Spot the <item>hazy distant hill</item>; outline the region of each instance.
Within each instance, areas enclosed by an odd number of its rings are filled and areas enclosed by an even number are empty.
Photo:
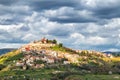
[[[0,49],[0,55],[3,54],[4,54],[13,50],[17,50],[13,48],[2,48],[4,49]]]
[[[110,51],[106,51],[102,53],[111,54],[115,56],[120,56],[120,52],[114,52]]]

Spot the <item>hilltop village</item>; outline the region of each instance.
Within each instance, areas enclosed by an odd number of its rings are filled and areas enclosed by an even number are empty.
[[[51,50],[52,47],[57,46],[57,45],[60,47],[60,44],[58,45],[57,42],[56,40],[49,40],[45,38],[42,38],[42,39],[38,41],[34,41],[26,45],[21,47],[20,50],[24,57],[20,59],[20,60],[16,62],[16,66],[19,66],[23,68],[23,69],[27,69],[28,66],[32,68],[43,68],[45,65],[46,63],[46,65],[51,64],[57,63],[58,62],[62,62],[64,64],[70,64],[70,60],[69,62],[66,58],[65,60],[65,57],[73,56],[71,55],[67,55],[69,54],[62,53],[58,51]]]
[[[66,76],[76,74],[76,75],[91,74],[111,74],[109,75],[116,73],[114,74],[119,74],[120,72],[119,61],[120,63],[120,58],[118,57],[113,56],[109,54],[105,54],[101,52],[90,50],[76,50],[66,47],[61,43],[58,43],[56,39],[51,40],[44,38],[40,39],[42,40],[36,40],[27,44],[22,46],[17,50],[12,51],[6,54],[0,56],[0,80],[39,80],[39,78],[43,78],[40,80],[65,80]]]
[[[34,41],[28,44],[21,47],[20,50],[23,56],[23,57],[16,62],[16,66],[21,67],[23,69],[27,69],[28,67],[31,68],[41,68],[45,67],[45,66],[50,64],[53,65],[57,63],[62,63],[60,64],[65,65],[73,63],[77,64],[76,63],[80,64],[79,60],[80,58],[85,59],[87,59],[87,56],[84,56],[80,57],[82,56],[77,54],[80,53],[82,54],[87,53],[95,53],[96,56],[101,57],[107,57],[107,55],[103,54],[99,53],[101,52],[89,51],[84,51],[84,52],[81,50],[75,50],[68,48],[62,47],[64,46],[60,43],[59,45],[56,40],[49,40],[45,38],[40,39],[42,40]],[[53,49],[57,49],[55,48],[62,49],[60,48],[65,49],[64,51],[56,50]],[[111,55],[110,57],[112,57]],[[83,61],[82,63],[84,63]]]

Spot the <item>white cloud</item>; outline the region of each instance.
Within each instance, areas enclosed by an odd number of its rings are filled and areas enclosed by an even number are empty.
[[[30,7],[26,5],[21,5],[17,6],[19,5],[14,5],[14,7],[11,6],[11,10],[15,12],[25,12],[30,10]]]
[[[105,28],[110,29],[116,29],[116,28],[120,30],[120,18],[114,18],[110,20],[109,19],[108,24],[105,25],[104,24]]]
[[[30,19],[32,19],[32,21],[28,21],[22,24],[14,25],[1,25],[0,28],[1,30],[5,30],[11,36],[10,40],[12,39],[16,39],[16,38],[20,40],[27,41],[25,42],[32,41],[38,39],[39,39],[45,36],[46,37],[50,39],[56,39],[60,41],[58,42],[63,42],[67,47],[67,45],[71,46],[75,46],[75,48],[81,48],[83,47],[88,49],[92,46],[96,46],[112,44],[116,45],[116,44],[118,37],[119,30],[117,30],[120,27],[115,27],[114,29],[114,26],[119,26],[119,22],[118,24],[116,23],[120,20],[119,19],[112,22],[116,25],[113,25],[114,30],[117,32],[114,34],[115,38],[114,40],[111,35],[112,35],[114,31],[112,31],[113,30],[108,27],[110,26],[111,28],[111,21],[113,20],[109,20],[108,23],[104,24],[105,25],[101,25],[94,23],[64,23],[59,23],[50,21],[46,18],[37,17],[40,15],[37,12],[32,14],[36,16],[29,16]],[[26,32],[19,31],[19,29],[25,25],[27,23],[30,28],[30,30]],[[1,39],[2,37],[5,41],[6,38],[8,38],[3,35],[1,35]],[[65,37],[60,37],[60,35],[62,35]],[[105,26],[106,24],[107,26],[107,27]],[[64,35],[67,34],[67,36]],[[80,45],[82,46],[77,46]]]
[[[2,35],[0,35],[0,40],[4,40],[8,38]]]
[[[38,39],[38,36],[30,33],[29,34],[25,34],[24,38],[23,36],[22,39],[24,41],[32,41]]]
[[[87,7],[90,8],[94,8],[92,9],[97,8],[111,7],[112,4],[112,7],[117,6],[118,6],[120,1],[118,0],[104,0],[106,1],[98,0],[81,0],[80,3],[84,4],[82,5]]]
[[[80,18],[91,19],[95,18],[93,19],[98,19],[92,16],[93,13],[91,11],[85,10],[77,10],[72,7],[60,7],[62,8],[51,10],[53,9],[49,10],[46,10],[40,14],[48,18],[56,18],[63,19],[74,18],[79,17]]]
[[[102,52],[106,51],[117,52],[119,52],[120,50],[120,49],[115,48],[111,48],[106,50],[105,50]]]
[[[107,39],[97,36],[93,37],[91,37],[87,38],[87,39],[86,43],[92,45],[102,45],[107,43]]]
[[[95,0],[81,0],[81,3],[85,5],[86,6],[92,7],[96,7],[96,3]]]
[[[98,32],[101,26],[98,25],[94,23],[89,23],[87,27],[84,29],[86,32],[93,33]]]
[[[21,23],[17,25],[14,24],[10,25],[0,25],[0,29],[3,30],[8,31],[6,32],[11,32],[15,31],[24,25],[25,24],[21,24]]]
[[[85,38],[82,34],[76,33],[72,33],[70,37],[73,38],[77,38],[84,39]]]
[[[25,44],[21,44],[17,43],[19,44],[15,43],[0,43],[0,45],[3,45],[1,46],[0,47],[1,48],[19,48],[23,45]]]
[[[75,8],[69,7],[61,7],[61,8],[53,10],[47,10],[42,13],[42,15],[46,16],[47,17],[59,17],[62,16],[60,17],[65,16],[67,17],[67,14],[73,14],[77,12],[73,9]]]

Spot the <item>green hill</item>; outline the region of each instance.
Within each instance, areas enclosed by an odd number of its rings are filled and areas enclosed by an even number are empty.
[[[118,74],[120,74],[120,59],[119,57],[115,57],[111,55],[107,55],[103,53],[95,51],[83,50],[76,50],[65,47],[64,47],[62,43],[57,43],[57,41],[55,40],[50,40],[43,38],[43,39],[36,41],[34,41],[26,45],[24,45],[20,48],[18,49],[0,56],[0,80],[42,80],[84,80],[99,80],[94,78],[98,77],[98,76],[94,74],[102,74],[102,76],[110,74],[114,74],[113,77],[111,77],[111,80],[115,80],[120,79],[120,75],[119,77]],[[94,75],[93,78],[95,79],[87,79],[90,75]],[[108,79],[103,77],[103,79],[101,77],[101,80],[109,80]],[[83,75],[85,75],[87,76],[83,78]],[[72,79],[72,78],[76,78],[77,79]],[[114,78],[115,76],[115,79],[112,78]]]

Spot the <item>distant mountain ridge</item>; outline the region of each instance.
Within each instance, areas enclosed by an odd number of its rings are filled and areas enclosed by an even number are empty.
[[[3,54],[8,53],[6,52],[11,52],[13,50],[17,50],[14,48],[4,48],[0,49],[0,55]]]
[[[120,56],[120,52],[118,51],[112,52],[114,51],[104,51],[103,53],[107,54],[111,54],[115,56]]]

